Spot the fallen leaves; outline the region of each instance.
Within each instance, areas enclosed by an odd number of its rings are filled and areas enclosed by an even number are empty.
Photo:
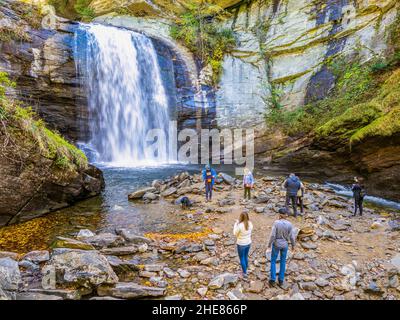
[[[177,234],[169,233],[164,233],[166,234],[158,233],[146,233],[145,236],[153,240],[159,241],[162,240],[167,242],[171,242],[181,240],[188,240],[194,242],[198,242],[205,238],[206,237],[211,233],[211,229],[207,228],[206,228],[199,232],[185,233],[175,233]]]

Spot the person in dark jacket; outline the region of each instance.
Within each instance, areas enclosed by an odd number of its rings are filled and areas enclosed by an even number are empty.
[[[361,217],[363,213],[363,202],[365,195],[364,186],[361,184],[360,183],[358,178],[356,176],[354,179],[354,183],[352,186],[353,195],[354,199],[354,212],[353,216],[356,216],[357,214],[357,210],[359,210],[360,214]]]
[[[212,192],[215,181],[217,174],[215,170],[208,165],[206,165],[202,172],[202,177],[205,184],[206,198],[207,203],[209,201],[212,199]]]
[[[193,204],[187,196],[183,196],[183,197],[178,198],[175,203],[179,205],[181,205],[182,209],[189,209]]]
[[[297,217],[297,194],[301,187],[301,183],[298,177],[293,173],[291,173],[284,183],[283,186],[286,190],[286,208],[288,213],[290,212],[289,210],[289,206],[290,202],[291,202],[293,209],[294,216]]]

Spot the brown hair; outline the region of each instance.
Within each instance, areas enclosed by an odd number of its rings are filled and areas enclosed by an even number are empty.
[[[250,229],[249,228],[249,216],[247,212],[243,212],[240,214],[239,223],[242,223],[243,221],[246,230]]]

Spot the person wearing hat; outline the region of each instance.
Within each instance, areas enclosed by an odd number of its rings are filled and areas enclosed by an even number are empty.
[[[205,182],[206,200],[207,202],[211,200],[212,198],[212,192],[213,186],[215,182],[215,179],[217,175],[216,171],[208,165],[206,165],[202,172],[203,181]]]

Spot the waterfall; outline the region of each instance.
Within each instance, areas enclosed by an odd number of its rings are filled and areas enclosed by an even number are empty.
[[[85,91],[87,89],[89,119],[88,127],[89,139],[86,144],[86,148],[90,149],[95,156],[95,162],[113,166],[128,167],[143,165],[166,163],[169,159],[167,149],[169,119],[168,108],[168,100],[162,80],[160,68],[155,50],[151,40],[144,35],[128,30],[97,24],[81,24],[75,35],[75,58],[78,72],[83,75]],[[152,140],[163,147],[155,152],[148,148],[150,142],[146,142],[146,136],[150,129],[158,129],[162,137]]]

